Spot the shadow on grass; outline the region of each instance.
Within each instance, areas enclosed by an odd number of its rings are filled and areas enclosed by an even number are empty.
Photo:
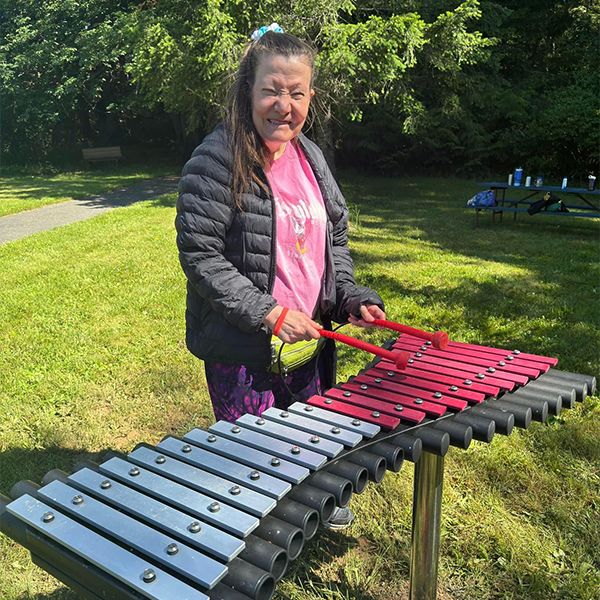
[[[160,178],[164,177],[178,179],[179,166],[160,165],[156,166],[140,165],[132,165],[115,168],[102,168],[91,171],[80,171],[44,174],[36,173],[31,174],[15,172],[15,174],[1,173],[0,180],[2,186],[12,198],[22,198],[37,200],[50,196],[78,199],[85,198],[92,194],[100,194],[110,189],[142,183],[144,177]]]
[[[60,469],[69,474],[73,472],[76,464],[86,460],[98,462],[109,449],[91,453],[83,449],[70,449],[54,446],[42,450],[32,449],[11,449],[0,453],[0,463],[2,467],[0,479],[0,493],[7,495],[12,487],[19,481],[26,480],[39,484],[46,473],[53,469]]]
[[[138,176],[123,176],[88,178],[81,180],[49,181],[40,186],[34,186],[23,183],[15,183],[9,180],[6,181],[7,190],[4,194],[0,192],[0,203],[4,199],[12,200],[31,201],[29,208],[36,208],[36,201],[51,198],[57,203],[68,201],[76,201],[77,205],[92,208],[113,208],[129,206],[137,202],[158,199],[158,203],[149,205],[154,207],[173,206],[175,201],[161,200],[160,197],[177,191],[178,177],[170,175],[159,177],[142,179]]]
[[[177,194],[167,194],[157,198],[150,203],[150,206],[156,208],[173,208],[176,206],[177,198]]]
[[[149,205],[153,207],[163,207],[174,206],[174,199],[167,195],[177,191],[178,177],[164,177],[159,179],[147,180],[136,183],[126,187],[114,190],[90,197],[79,198],[79,204],[90,207],[125,207],[141,201],[155,200]]]
[[[19,596],[18,600],[82,600],[82,596],[79,594],[67,588],[60,588],[50,593],[43,593],[33,594],[27,593],[23,595]]]

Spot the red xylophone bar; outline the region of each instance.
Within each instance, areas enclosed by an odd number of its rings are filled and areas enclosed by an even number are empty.
[[[325,392],[326,397],[338,400],[348,404],[352,404],[370,409],[375,412],[382,414],[387,414],[407,422],[418,423],[425,419],[426,412],[415,405],[412,407],[394,401],[390,402],[389,399],[377,399],[355,390],[352,385],[353,391],[347,389],[333,388]],[[441,416],[438,409],[436,416]]]
[[[422,381],[429,381],[435,384],[444,385],[449,389],[455,386],[488,396],[495,396],[500,393],[501,387],[493,383],[493,378],[484,376],[484,380],[477,379],[469,380],[470,374],[454,369],[441,369],[436,372],[423,369],[417,363],[409,364],[405,370],[401,371],[397,369],[390,363],[380,361],[374,366],[378,373],[394,373],[417,378]]]
[[[503,349],[479,345],[460,342],[450,342],[449,346],[453,348],[471,349],[497,355],[504,355],[511,354],[522,359],[545,363],[554,366],[558,363],[558,359],[554,357],[547,357],[547,356],[525,353],[519,350],[514,350],[510,351]]]
[[[438,367],[447,367],[461,370],[471,376],[470,378],[476,377],[480,374],[490,374],[499,380],[503,380],[505,383],[503,387],[507,389],[512,389],[517,385],[524,385],[535,376],[515,372],[511,366],[488,366],[488,363],[480,364],[475,364],[475,361],[469,361],[457,360],[457,357],[448,354],[444,354],[445,351],[424,351],[419,348],[416,352],[414,348],[401,342],[396,342],[393,347],[405,351],[412,352],[409,360],[409,364],[419,364],[420,368],[431,368],[425,366],[434,364],[436,371]],[[437,355],[432,352],[442,352]]]
[[[448,386],[442,386],[426,380],[420,380],[412,377],[406,378],[393,372],[382,371],[378,369],[370,369],[354,377],[352,381],[371,388],[387,390],[409,398],[418,398],[442,405],[451,410],[460,411],[467,407],[469,403],[473,404],[481,402],[486,398],[483,394],[472,393],[468,390],[459,390],[455,392],[447,392]],[[453,388],[457,386],[449,386]]]
[[[523,374],[529,377],[537,377],[539,374],[547,372],[550,367],[548,363],[533,359],[524,359],[517,355],[507,353],[499,354],[462,348],[458,346],[450,346],[444,350],[439,350],[423,344],[417,339],[404,336],[397,341],[398,346],[405,347],[410,351],[416,352],[420,351],[423,352],[428,351],[431,355],[451,357],[458,361],[488,367],[503,367],[509,364],[513,372]]]

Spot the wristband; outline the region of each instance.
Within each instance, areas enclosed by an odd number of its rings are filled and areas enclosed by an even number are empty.
[[[289,311],[289,308],[285,307],[284,307],[277,320],[273,329],[273,334],[277,337],[281,329],[286,316]]]

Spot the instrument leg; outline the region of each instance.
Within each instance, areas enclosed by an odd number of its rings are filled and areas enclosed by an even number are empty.
[[[439,550],[440,542],[441,508],[443,484],[444,457],[428,452],[423,452],[420,459],[415,465],[413,507],[412,540],[410,575],[410,600],[435,600],[436,596]]]

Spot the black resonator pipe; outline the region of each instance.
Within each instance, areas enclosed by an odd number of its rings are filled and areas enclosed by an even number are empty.
[[[21,480],[13,485],[9,493],[12,498],[15,499],[27,494],[37,499],[38,499],[38,491],[41,486],[37,484],[30,480]]]
[[[503,398],[491,400],[489,402],[490,407],[511,413],[514,415],[515,422],[515,426],[526,429],[530,426],[532,419],[532,410],[529,406],[525,406],[518,404],[509,402]]]
[[[30,554],[33,563],[63,583],[77,594],[77,599],[86,600],[105,600],[109,599],[122,600],[133,598],[139,599],[139,595],[132,595],[135,593],[130,591],[121,583],[116,580],[114,587],[103,586],[101,581],[97,582],[98,587],[94,587],[94,591],[88,589],[80,582],[79,578],[76,580],[68,574],[56,567],[54,563],[59,563],[63,562],[58,554],[52,556],[53,563],[48,562],[32,552]],[[75,560],[81,560],[79,568],[86,568],[86,575],[89,570],[97,568],[73,555]],[[108,580],[112,578],[98,569],[98,573],[103,574]],[[92,578],[91,572],[88,579]]]
[[[307,541],[314,536],[318,528],[319,522],[319,515],[317,511],[303,504],[287,498],[283,498],[277,502],[276,506],[270,513],[270,515],[300,528],[303,532],[304,537]]]
[[[301,529],[272,516],[268,515],[260,519],[260,524],[253,532],[253,534],[285,550],[290,560],[297,558],[301,551],[304,545],[304,536]]]
[[[288,557],[284,549],[263,539],[255,535],[250,535],[244,538],[245,546],[243,551],[239,554],[239,558],[269,573],[277,581],[282,577],[286,570],[288,565]]]
[[[496,432],[503,435],[510,435],[514,427],[515,421],[514,415],[506,411],[491,408],[491,406],[486,402],[484,406],[480,405],[474,406],[466,411],[465,413],[469,412],[479,416],[491,419],[495,422]]]
[[[568,383],[563,383],[556,381],[546,381],[538,379],[527,384],[527,389],[531,391],[543,391],[553,393],[558,393],[561,397],[563,406],[567,408],[573,408],[576,401],[576,392],[572,385]]]
[[[366,468],[360,465],[351,462],[347,460],[335,460],[326,466],[325,470],[351,481],[354,493],[362,493],[367,485],[369,478],[368,472]]]
[[[421,427],[414,431],[414,435],[419,438],[422,442],[424,450],[440,456],[445,456],[449,448],[450,442],[450,438],[449,434],[429,426]]]
[[[588,385],[586,381],[582,380],[570,380],[558,377],[547,373],[540,376],[536,381],[542,382],[551,385],[558,384],[571,386],[575,391],[576,401],[582,402],[589,394]]]
[[[369,479],[375,483],[380,483],[384,476],[387,466],[387,461],[383,456],[379,456],[367,450],[358,450],[349,455],[347,460],[353,463],[357,464],[366,468],[369,475]]]
[[[575,373],[551,368],[545,375],[550,375],[554,377],[568,381],[582,381],[586,382],[588,390],[588,394],[592,396],[595,395],[597,388],[597,381],[595,376]]]
[[[287,497],[300,503],[315,509],[319,514],[322,521],[327,521],[331,516],[336,506],[334,496],[330,493],[324,491],[313,486],[303,483],[302,485],[294,486],[287,496]]]
[[[228,573],[222,581],[223,585],[228,587],[255,600],[268,600],[272,597],[275,586],[275,580],[270,574],[257,567],[238,558],[234,558],[228,565]]]
[[[547,419],[549,409],[548,402],[544,400],[531,398],[529,399],[518,396],[519,395],[505,394],[500,400],[525,407],[529,407],[531,410],[532,420],[544,423]]]
[[[369,452],[385,458],[388,470],[395,473],[399,472],[402,466],[404,459],[404,454],[401,447],[384,441],[385,442],[380,442],[369,447]]]
[[[399,434],[387,440],[387,441],[402,448],[405,459],[415,463],[419,460],[422,452],[422,443],[421,439],[409,434]]]
[[[54,481],[59,481],[63,483],[71,485],[76,485],[68,479],[69,475],[65,472],[60,469],[56,468],[47,472],[42,479],[42,485],[44,486]]]
[[[446,418],[438,421],[432,420],[433,428],[447,433],[450,438],[450,444],[461,449],[467,449],[469,446],[473,438],[473,431],[471,426],[464,423],[456,422],[450,418]]]
[[[555,415],[559,415],[563,408],[561,396],[557,392],[551,393],[553,392],[530,391],[525,388],[520,388],[508,395],[512,398],[521,398],[527,400],[543,401],[547,403],[549,414]]]
[[[496,429],[495,421],[491,419],[475,414],[469,411],[464,412],[459,412],[452,417],[452,421],[464,424],[470,426],[472,430],[474,439],[480,441],[487,443],[490,443],[495,435]]]
[[[248,596],[230,588],[220,582],[219,584],[209,591],[209,596],[210,600],[251,600]]]
[[[306,483],[330,493],[334,496],[337,506],[343,507],[348,505],[351,497],[353,487],[351,481],[347,479],[323,470],[315,473],[306,479]]]

